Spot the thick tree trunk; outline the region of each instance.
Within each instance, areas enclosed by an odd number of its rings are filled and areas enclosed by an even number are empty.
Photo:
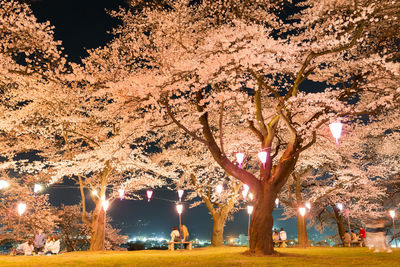
[[[298,212],[297,213],[297,222],[298,240],[298,244],[300,247],[304,247],[304,248],[309,246],[309,242],[308,235],[306,227],[306,218],[303,216]]]
[[[90,250],[91,251],[102,251],[104,250],[105,228],[105,213],[100,204],[98,204],[93,214],[91,229]]]
[[[249,235],[250,243],[250,253],[256,255],[271,255],[275,253],[273,241],[272,237],[273,219],[272,213],[274,208],[277,192],[271,188],[273,185],[267,184],[264,186],[267,188],[255,195],[256,202],[255,202],[253,215],[251,219],[250,232],[250,237]]]
[[[335,207],[337,206],[332,206],[334,213],[336,224],[337,224],[338,232],[339,237],[342,243],[343,244],[344,244],[343,240],[345,233],[345,227],[343,222],[343,218],[340,213],[340,211]]]
[[[213,215],[213,229],[211,241],[211,246],[217,247],[223,245],[223,238],[224,228],[226,220],[226,217],[220,215],[220,214],[217,213]]]

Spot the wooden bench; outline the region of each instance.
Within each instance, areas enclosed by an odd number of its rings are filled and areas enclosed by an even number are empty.
[[[351,240],[351,245],[349,246],[355,245],[353,244],[358,244],[361,248],[363,243],[361,240],[353,240],[352,242]]]
[[[280,248],[282,245],[283,247],[287,247],[288,241],[290,240],[273,240],[274,245],[275,244],[279,244]]]
[[[187,248],[188,250],[192,250],[192,244],[196,242],[188,241],[179,241],[177,242],[166,242],[167,245],[168,243],[168,250],[174,251],[174,245],[177,244],[181,244],[181,247],[183,247],[183,244],[188,244]]]

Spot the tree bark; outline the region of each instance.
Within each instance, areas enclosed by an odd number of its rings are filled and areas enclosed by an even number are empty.
[[[217,213],[216,212],[213,216],[213,229],[211,241],[211,246],[216,247],[218,247],[223,245],[223,236],[226,219],[227,219],[226,216],[221,215]]]
[[[105,228],[105,213],[101,206],[100,201],[99,201],[93,214],[91,229],[90,250],[91,251],[102,251],[104,250]]]
[[[255,202],[253,215],[251,219],[250,232],[249,241],[250,239],[250,248],[249,252],[254,255],[271,255],[275,253],[273,241],[272,237],[273,219],[272,213],[274,208],[277,192],[271,187],[273,186],[266,182],[266,189],[258,193],[255,197],[256,201]]]
[[[304,247],[304,248],[309,246],[309,242],[307,230],[306,225],[306,218],[303,216],[298,212],[297,213],[297,222],[298,240],[298,244],[300,247]]]
[[[343,244],[344,244],[343,240],[345,233],[345,227],[343,221],[343,217],[340,213],[339,209],[334,205],[332,205],[332,208],[334,212],[334,216],[337,226],[338,230],[338,234],[340,239],[342,243]]]

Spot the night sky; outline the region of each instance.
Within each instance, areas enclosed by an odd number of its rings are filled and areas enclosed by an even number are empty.
[[[61,40],[66,53],[71,61],[78,62],[87,55],[84,50],[103,46],[112,39],[112,35],[106,33],[119,23],[118,21],[110,17],[105,10],[115,10],[122,6],[127,6],[124,0],[68,0],[64,1],[46,0],[36,0],[30,5],[39,21],[49,21],[55,28],[55,39]],[[151,202],[144,200],[126,201],[115,200],[111,206],[108,213],[113,219],[114,225],[122,229],[122,233],[127,234],[131,237],[135,234],[162,234],[168,238],[172,227],[179,223],[174,201],[177,201],[177,193],[165,190],[155,190]],[[182,216],[182,222],[187,225],[192,237],[211,239],[212,225],[211,217],[204,205],[190,209],[186,203]],[[67,182],[61,185],[56,185],[45,192],[50,194],[50,200],[52,204],[57,205],[63,203],[67,205],[77,204],[80,200],[80,195],[77,187],[72,182]],[[233,221],[228,221],[225,230],[225,237],[247,233],[248,214],[244,209],[235,214]],[[290,240],[296,236],[296,223],[294,219],[283,221],[278,220],[281,216],[281,208],[273,212],[276,226],[285,228]],[[316,232],[312,231],[308,233],[312,239]],[[89,206],[93,206],[90,199],[87,199]],[[146,192],[142,192],[143,198]],[[323,239],[323,234],[319,234]]]

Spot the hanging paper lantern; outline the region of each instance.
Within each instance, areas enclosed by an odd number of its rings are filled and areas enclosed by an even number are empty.
[[[279,207],[279,199],[277,197],[275,200],[276,207]]]
[[[183,209],[183,205],[181,204],[177,204],[176,207],[178,214],[182,214]]]
[[[179,188],[178,193],[179,200],[180,202],[184,193],[184,190],[180,189]]]
[[[310,202],[306,202],[305,205],[308,210],[312,209],[311,208],[311,206]]]
[[[146,194],[147,193],[148,202],[150,202],[151,196],[152,198],[153,191],[151,190],[147,190]]]
[[[35,194],[43,189],[42,185],[38,184],[35,184],[34,187],[34,192]]]
[[[339,122],[337,122],[329,124],[329,127],[333,136],[336,140],[336,144],[338,144],[338,141],[341,136],[342,128],[343,124]]]
[[[17,207],[18,213],[20,216],[25,212],[27,205],[24,203],[19,203]]]
[[[240,152],[238,153],[236,153],[236,159],[238,163],[240,168],[241,168],[242,164],[243,163],[245,154]]]
[[[253,207],[254,206],[251,205],[247,206],[247,210],[249,215],[251,215],[253,211]]]
[[[337,203],[336,205],[338,209],[342,212],[343,210],[343,204],[341,203]]]
[[[258,153],[259,160],[262,162],[264,168],[265,168],[265,164],[267,160],[268,153],[266,151],[262,151]]]
[[[105,200],[102,200],[103,211],[104,210],[106,212],[109,206],[109,201],[104,199]]]
[[[219,194],[221,194],[223,190],[223,185],[222,184],[218,184],[216,187],[216,192]]]
[[[124,197],[125,190],[123,189],[119,189],[118,191],[120,199],[121,201]]]

